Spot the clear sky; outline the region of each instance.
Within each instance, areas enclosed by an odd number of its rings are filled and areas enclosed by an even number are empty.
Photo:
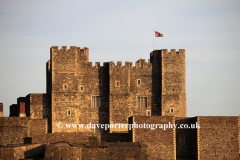
[[[62,1],[47,1],[25,0],[20,1],[4,0],[0,0],[0,102],[4,103],[4,116],[9,116],[9,106],[16,103],[18,97],[23,97],[30,93],[46,93],[46,63],[50,58],[50,46],[68,46],[88,47],[90,53],[89,57],[91,62],[101,62],[120,61],[129,61],[135,63],[139,58],[149,59],[149,54],[153,49],[153,29],[162,33],[164,37],[156,38],[156,49],[179,49],[184,48],[186,51],[186,81],[187,103],[187,114],[189,117],[196,116],[240,116],[240,0],[180,0],[118,0]]]

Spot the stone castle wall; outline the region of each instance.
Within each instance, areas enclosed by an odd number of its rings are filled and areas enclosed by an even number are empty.
[[[15,144],[23,144],[24,142],[23,138],[28,137],[32,137],[32,143],[50,144],[50,143],[63,141],[70,142],[88,142],[88,138],[92,136],[93,136],[97,137],[100,142],[101,140],[101,134],[99,133],[73,133],[66,132],[52,133],[48,133],[48,130],[47,119],[30,119],[30,117],[0,117],[0,145]]]
[[[47,160],[58,159],[76,159],[81,160],[79,159],[88,160],[96,159],[100,160],[111,159],[117,160],[126,159],[142,159],[147,160],[149,156],[147,147],[119,147],[99,148],[88,148],[68,147],[55,147],[47,146],[46,149],[45,159]]]
[[[30,103],[29,108],[30,106],[30,115],[31,119],[39,119],[48,118],[47,114],[44,113],[44,108],[48,108],[46,109],[50,110],[50,102],[49,95],[47,94],[30,94],[26,97],[29,99]]]
[[[46,147],[42,144],[32,144],[30,145],[17,145],[14,147],[12,147],[0,148],[1,150],[1,155],[0,155],[3,160],[16,160],[23,159],[34,156],[35,155],[44,154],[45,148]]]
[[[200,125],[200,130],[199,128],[197,132],[198,154],[198,159],[202,159],[200,160],[207,159],[239,159],[239,140],[238,142],[239,134],[239,130],[238,125],[239,117],[197,117],[197,121]]]
[[[88,137],[94,136],[98,138],[98,141],[101,141],[101,134],[99,133],[85,133],[63,132],[59,132],[57,133],[46,133],[39,135],[33,135],[32,139],[32,143],[50,144],[51,143],[59,142],[80,143],[85,143],[89,141]]]
[[[182,128],[184,129],[178,128],[176,130],[176,159],[197,159],[197,153],[198,155],[197,146],[197,131],[196,127],[197,118],[195,117],[191,118],[181,117],[175,117],[175,121],[178,126],[182,125],[183,124],[188,126],[189,127],[193,126],[193,127],[195,128]],[[192,125],[196,125],[194,126]]]
[[[169,124],[169,121],[171,124],[175,124],[175,117],[169,116],[134,116],[130,118],[129,119],[132,125],[136,122],[137,125],[142,124],[142,125],[146,124],[146,128],[133,128],[131,132],[130,133],[132,138],[132,142],[143,142],[147,145],[149,149],[149,153],[150,157],[148,158],[157,159],[157,158],[162,159],[175,160],[176,156],[176,145],[175,132],[173,129],[169,128],[165,130],[162,128],[157,128],[154,130],[149,129],[151,128],[147,128],[147,124]]]
[[[48,133],[47,132],[47,119],[30,119],[30,117],[0,117],[0,145],[15,144],[22,143],[24,142],[23,138],[27,137],[40,135]]]

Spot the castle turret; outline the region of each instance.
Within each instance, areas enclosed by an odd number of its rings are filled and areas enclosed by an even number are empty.
[[[153,109],[155,113],[160,113],[161,116],[169,116],[186,117],[186,95],[185,72],[185,50],[180,48],[178,53],[175,49],[171,49],[170,53],[166,48],[161,50],[155,50],[150,53],[151,62],[153,65],[153,98],[154,96],[153,103]]]
[[[59,115],[61,115],[61,123],[78,123],[79,119],[82,115],[83,111],[80,112],[79,109],[87,106],[91,106],[91,101],[92,100],[88,101],[89,105],[87,105],[82,101],[86,100],[91,99],[91,96],[96,97],[96,93],[98,97],[100,97],[100,93],[96,91],[93,96],[93,90],[92,86],[95,86],[99,91],[99,86],[101,88],[100,79],[96,80],[96,82],[90,80],[95,78],[99,76],[100,63],[96,63],[95,67],[88,63],[89,59],[89,49],[85,47],[83,48],[72,46],[68,49],[65,45],[60,49],[56,46],[52,46],[50,51],[51,57],[47,64],[47,92],[51,97],[52,102],[51,103],[52,133],[61,131],[55,126],[60,120]],[[93,82],[92,83],[90,88],[89,81]],[[99,109],[96,106],[95,110]],[[78,108],[76,106],[82,106]],[[87,109],[82,109],[85,111]]]

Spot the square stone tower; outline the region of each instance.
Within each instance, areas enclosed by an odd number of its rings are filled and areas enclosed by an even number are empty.
[[[158,113],[162,116],[186,117],[187,114],[186,109],[186,97],[185,64],[185,50],[180,48],[178,53],[175,49],[171,49],[171,53],[166,49],[161,50],[155,50],[150,53],[150,60],[153,66],[153,78],[152,82],[153,88],[153,108],[154,112]]]

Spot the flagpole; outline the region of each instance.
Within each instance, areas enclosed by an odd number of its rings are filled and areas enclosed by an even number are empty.
[[[155,51],[155,32],[153,28],[153,44],[154,42],[153,47]]]

